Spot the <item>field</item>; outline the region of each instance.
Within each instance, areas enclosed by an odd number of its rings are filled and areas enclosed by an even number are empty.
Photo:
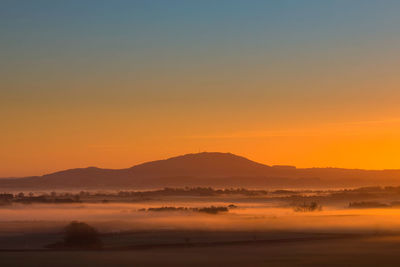
[[[93,251],[25,251],[1,252],[1,258],[2,266],[109,266],[113,265],[122,266],[219,266],[283,266],[287,265],[296,266],[335,266],[339,265],[350,266],[375,266],[381,264],[389,266],[395,266],[399,264],[398,251],[400,247],[400,237],[383,235],[369,236],[320,236],[316,238],[312,235],[299,234],[295,233],[281,233],[284,238],[271,241],[250,242],[243,244],[224,244],[220,245],[152,247],[137,249]],[[272,237],[278,237],[275,232]],[[154,233],[146,236],[151,237]],[[265,237],[269,234],[264,233]]]
[[[85,197],[78,203],[12,203],[0,207],[0,246],[1,262],[5,266],[108,266],[114,264],[125,266],[189,266],[218,266],[279,266],[286,265],[313,266],[342,264],[347,265],[371,266],[381,263],[396,265],[400,261],[396,255],[400,247],[400,210],[397,205],[398,194],[393,192],[393,188],[366,188],[347,191],[323,192],[304,192],[280,191],[263,195],[235,194],[220,194],[212,196],[189,196],[159,195],[139,200],[111,194],[105,202],[103,197]],[[103,245],[101,249],[48,248],[49,246],[63,240],[64,228],[70,221],[83,221],[99,230]],[[216,212],[201,212],[206,207],[224,207]],[[312,209],[310,203],[317,203]]]

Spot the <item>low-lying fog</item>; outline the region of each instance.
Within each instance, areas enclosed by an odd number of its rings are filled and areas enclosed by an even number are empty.
[[[42,231],[58,231],[70,221],[75,220],[87,222],[94,225],[102,232],[119,231],[160,230],[239,230],[264,231],[273,230],[327,232],[363,232],[400,231],[400,209],[391,208],[375,209],[350,209],[342,207],[324,207],[321,211],[305,212],[297,212],[289,207],[277,207],[270,203],[232,203],[239,206],[228,211],[215,214],[208,214],[190,211],[147,211],[139,210],[144,208],[172,206],[177,207],[189,207],[226,206],[231,203],[222,202],[190,202],[186,201],[162,202],[153,201],[144,203],[100,203],[62,204],[16,204],[0,207],[0,232],[11,232],[10,227],[17,232]]]

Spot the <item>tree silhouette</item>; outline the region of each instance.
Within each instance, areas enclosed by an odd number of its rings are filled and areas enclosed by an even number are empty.
[[[93,227],[83,222],[72,221],[67,227],[66,225],[65,231],[64,244],[69,247],[90,248],[102,248],[102,243],[99,237],[98,231]]]

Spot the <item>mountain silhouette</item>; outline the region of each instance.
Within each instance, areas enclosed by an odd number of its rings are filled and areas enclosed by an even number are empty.
[[[5,190],[62,189],[148,189],[169,186],[173,187],[196,186],[232,187],[313,187],[336,186],[394,185],[400,184],[400,170],[383,170],[379,171],[371,170],[328,168],[317,168],[299,169],[292,166],[270,166],[255,162],[243,157],[229,153],[211,152],[202,152],[204,153],[188,154],[167,159],[148,162],[125,169],[105,169],[94,167],[71,169],[39,176],[20,178],[6,178],[0,179],[0,190]]]
[[[229,153],[209,152],[202,152],[204,153],[188,154],[163,160],[149,162],[135,166],[129,169],[132,173],[145,175],[156,176],[163,174],[163,176],[226,176],[257,175],[261,175],[271,167],[250,160],[246,158]]]

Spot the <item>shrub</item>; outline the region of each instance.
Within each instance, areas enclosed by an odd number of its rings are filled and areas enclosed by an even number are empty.
[[[220,212],[227,212],[228,210],[228,208],[226,207],[218,207],[212,206],[210,207],[206,207],[198,209],[198,212],[202,212],[212,214],[216,214]]]
[[[304,212],[321,211],[323,207],[316,202],[312,202],[308,203],[304,202],[304,203],[297,205],[295,205],[293,209],[294,209],[295,212]]]
[[[83,222],[72,221],[65,229],[65,233],[64,242],[65,246],[69,247],[90,248],[102,248],[102,243],[99,237],[99,234],[97,230],[91,226]]]

